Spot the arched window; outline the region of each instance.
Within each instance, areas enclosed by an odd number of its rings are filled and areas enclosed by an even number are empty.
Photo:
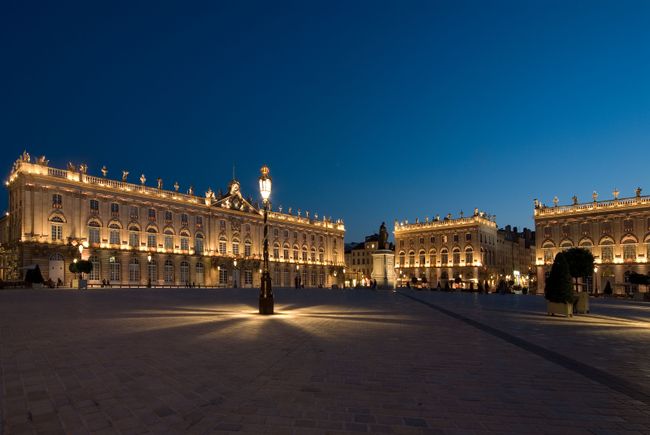
[[[429,252],[429,263],[431,267],[435,267],[436,265],[437,260],[436,251],[435,249],[431,249]]]
[[[600,240],[601,250],[601,260],[604,262],[612,262],[614,258],[613,249],[614,241],[609,238],[604,238]]]
[[[233,239],[232,244],[232,251],[233,255],[238,256],[240,255],[239,248],[239,244],[240,244],[238,239]]]
[[[195,267],[196,273],[196,284],[199,285],[204,285],[204,267],[203,263],[199,262],[198,262]]]
[[[190,282],[189,271],[189,263],[186,261],[182,261],[180,265],[180,280],[182,284],[186,284]]]
[[[412,267],[415,265],[415,252],[413,251],[409,251],[409,266]]]
[[[63,240],[63,220],[60,216],[55,216],[50,219],[51,231],[51,241],[55,242]]]
[[[325,249],[321,248],[319,250],[319,262],[323,263],[324,261],[324,250]]]
[[[636,262],[637,239],[632,236],[625,236],[621,242],[623,246],[623,258],[625,262]]]
[[[157,231],[154,227],[150,227],[147,231],[147,247],[151,249],[153,249],[157,247]]]
[[[298,245],[294,245],[293,248],[293,259],[296,261],[300,260],[299,259],[299,249]]]
[[[449,260],[447,248],[442,248],[441,251],[441,260],[442,266],[444,266],[448,265]]]
[[[278,259],[279,258],[279,254],[280,246],[278,242],[275,242],[273,246],[273,257],[274,259]]]
[[[129,244],[132,248],[139,247],[140,243],[139,229],[136,225],[133,225],[129,226]]]
[[[132,282],[139,282],[140,280],[140,264],[138,258],[132,257],[129,263],[129,281]]]
[[[582,249],[584,249],[590,252],[592,251],[592,249],[593,245],[591,240],[587,238],[581,239],[578,246]]]
[[[405,252],[403,251],[402,250],[399,254],[399,263],[400,267],[404,267],[405,265]]]
[[[250,257],[251,255],[251,242],[250,240],[246,240],[244,244],[244,256],[246,257]]]
[[[93,266],[88,278],[89,280],[93,281],[97,281],[101,279],[100,261],[98,257],[95,255],[91,255],[88,260],[92,265]]]
[[[120,233],[121,229],[119,225],[112,223],[113,224],[109,224],[109,243],[112,245],[119,245],[120,243]]]
[[[472,265],[473,263],[473,248],[471,247],[466,247],[465,250],[465,264],[468,265]]]
[[[157,282],[157,261],[153,258],[149,261],[148,262],[147,266],[148,274],[148,279],[150,280],[152,284],[156,284]]]
[[[312,246],[310,253],[311,253],[310,260],[313,262],[317,261],[316,260],[316,249],[313,247]]]
[[[202,234],[198,232],[195,236],[195,253],[198,254],[203,254],[204,250],[204,238]],[[238,246],[239,246],[238,242],[233,242],[233,252],[236,256],[237,255],[239,254],[238,250]],[[237,252],[234,251],[236,250]]]
[[[166,259],[164,265],[164,282],[167,284],[172,284],[174,281],[174,265],[172,260],[170,259]]]
[[[188,231],[181,231],[180,236],[180,246],[182,251],[189,251],[189,241],[190,235]]]
[[[164,232],[164,248],[167,250],[173,250],[173,231],[170,229],[166,229]]]
[[[227,240],[225,236],[220,236],[219,241],[219,251],[220,255],[226,255],[227,249]]]
[[[302,261],[307,261],[308,257],[308,253],[307,248],[306,246],[303,246],[302,251]]]
[[[96,221],[92,221],[88,223],[88,242],[92,245],[96,245],[100,243],[100,224]]]
[[[109,257],[109,280],[115,282],[121,282],[121,265],[119,259],[113,256]]]
[[[564,251],[565,251],[573,247],[574,245],[572,241],[568,239],[564,239],[560,244],[560,249]]]
[[[426,261],[426,255],[424,250],[420,250],[419,253],[419,266],[423,267],[425,265]]]
[[[456,247],[452,249],[452,256],[453,264],[456,265],[460,264],[460,257],[461,251],[460,253],[460,248]]]
[[[289,245],[285,243],[283,246],[283,258],[286,260],[290,259],[289,258]]]

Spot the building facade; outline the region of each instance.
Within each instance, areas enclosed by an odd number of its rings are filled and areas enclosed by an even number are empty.
[[[208,190],[203,197],[195,195],[191,186],[187,193],[181,193],[176,182],[171,190],[164,189],[160,178],[156,187],[146,186],[146,178],[142,174],[139,185],[127,182],[128,172],[124,171],[121,181],[109,179],[105,167],[101,177],[88,175],[86,166],[69,164],[67,169],[52,168],[43,156],[34,161],[25,152],[14,164],[6,185],[9,192],[9,210],[3,221],[2,246],[7,258],[16,258],[16,266],[3,269],[7,279],[21,277],[21,268],[38,263],[44,277],[69,284],[73,277],[67,266],[77,258],[89,259],[94,266],[88,280],[91,285],[107,280],[113,285],[160,285],[181,286],[186,285],[255,287],[260,283],[263,234],[263,219],[260,207],[243,198],[238,180],[230,181],[226,195]],[[269,211],[269,250],[270,270],[274,287],[292,286],[298,274],[305,287],[329,286],[343,283],[345,229],[342,221],[313,215],[280,211]]]
[[[520,232],[516,227],[512,228],[509,224],[497,231],[496,269],[500,278],[519,286],[528,288],[535,292],[537,279],[535,265],[535,232],[525,228]]]
[[[474,215],[467,217],[452,218],[450,214],[442,220],[439,216],[431,220],[420,221],[410,224],[406,222],[395,222],[394,230],[396,261],[396,272],[398,279],[398,285],[404,285],[415,278],[421,283],[427,283],[433,287],[439,283],[444,287],[446,283],[464,288],[477,287],[478,282],[486,281],[493,287],[497,277],[497,226],[493,218],[475,208]]]
[[[346,265],[345,282],[346,286],[356,287],[356,285],[369,286],[370,282],[373,265],[373,260],[372,253],[377,251],[378,247],[379,237],[377,233],[366,237],[364,243],[352,243],[345,251],[345,261]]]
[[[594,275],[582,279],[588,291],[602,293],[608,281],[615,294],[629,293],[633,288],[628,279],[631,273],[647,274],[650,270],[648,259],[650,255],[650,196],[641,196],[641,189],[637,188],[634,197],[619,198],[619,193],[616,189],[611,200],[599,201],[597,192],[593,193],[591,202],[580,203],[574,195],[572,205],[560,206],[556,197],[553,206],[546,206],[535,199],[534,215],[536,232],[536,260],[539,291],[543,291],[545,281],[556,254],[561,251],[574,247],[586,248],[593,254],[595,262]],[[638,291],[646,291],[643,287]]]

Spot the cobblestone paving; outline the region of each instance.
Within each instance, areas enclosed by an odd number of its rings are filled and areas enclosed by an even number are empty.
[[[352,290],[277,290],[275,316],[263,317],[256,314],[257,294],[256,290],[142,289],[77,291],[68,290],[0,291],[1,433],[129,434],[150,433],[350,433],[363,432],[404,434],[433,433],[650,433],[650,406],[644,403],[398,293]],[[647,361],[645,316],[628,307],[639,306],[605,302],[594,303],[593,316],[578,319],[569,328],[565,319],[548,319],[536,312],[543,309],[542,298],[410,292],[414,296],[547,346],[644,384],[648,373],[620,373],[627,370],[640,370]],[[600,321],[625,324],[612,329],[585,324]],[[580,343],[586,336],[594,339],[589,344]]]

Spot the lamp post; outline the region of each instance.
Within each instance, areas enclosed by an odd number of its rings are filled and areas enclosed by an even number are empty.
[[[272,289],[272,284],[268,266],[268,226],[267,222],[268,216],[268,207],[271,190],[272,182],[269,176],[269,169],[266,165],[261,168],[261,175],[259,181],[260,192],[262,197],[264,206],[263,249],[263,268],[259,300],[259,313],[267,315],[274,313],[274,301]]]
[[[147,257],[148,266],[147,269],[147,273],[148,277],[147,286],[149,288],[151,288],[152,284],[151,279],[151,266],[152,256],[149,254]]]
[[[238,286],[238,278],[239,278],[237,273],[237,261],[236,257],[233,261],[233,280],[234,288],[237,288]]]
[[[597,276],[598,270],[598,266],[595,266],[594,269],[594,292],[596,296],[598,293],[598,274]]]

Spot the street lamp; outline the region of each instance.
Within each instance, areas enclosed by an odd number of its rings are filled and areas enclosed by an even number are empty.
[[[151,265],[152,257],[150,253],[147,257],[148,266],[147,269],[148,280],[147,285],[148,288],[151,288],[152,284],[151,277]]]
[[[594,292],[597,296],[598,292],[598,274],[597,276],[598,270],[598,266],[594,266]]]
[[[267,222],[268,216],[268,207],[271,190],[272,182],[269,176],[269,169],[265,164],[261,169],[261,175],[259,178],[259,186],[264,205],[263,250],[263,268],[259,300],[259,313],[267,315],[274,313],[274,300],[272,290],[272,284],[268,266],[268,226]]]

